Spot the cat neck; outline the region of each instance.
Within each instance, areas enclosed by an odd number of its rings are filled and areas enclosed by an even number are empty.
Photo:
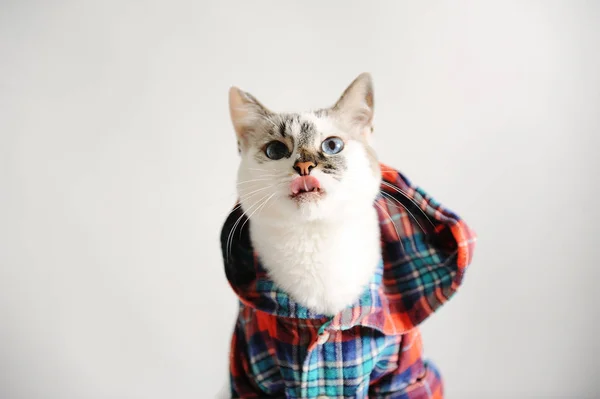
[[[376,210],[372,206],[360,212],[354,211],[350,214],[338,215],[334,218],[298,221],[266,219],[261,219],[251,222],[250,230],[252,242],[262,263],[275,283],[299,303],[318,313],[335,314],[355,301],[360,295],[373,274],[381,256],[379,224]]]

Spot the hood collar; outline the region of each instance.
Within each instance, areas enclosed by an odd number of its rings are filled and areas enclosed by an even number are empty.
[[[296,302],[287,294],[277,287],[269,277],[251,243],[247,219],[238,203],[227,218],[221,232],[221,245],[227,279],[243,305],[283,318],[308,319],[320,323],[321,328],[346,329],[358,324],[373,327],[387,334],[403,333],[417,326],[453,296],[463,281],[464,272],[471,261],[476,239],[475,233],[455,214],[441,205],[396,170],[381,164],[382,175],[381,192],[374,202],[380,223],[382,258],[366,289],[356,302],[332,317],[314,313]],[[227,240],[232,240],[229,252],[227,248]]]

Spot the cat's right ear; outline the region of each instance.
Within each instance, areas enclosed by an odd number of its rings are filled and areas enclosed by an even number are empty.
[[[231,87],[229,91],[229,106],[231,119],[239,142],[244,148],[247,143],[248,133],[251,132],[257,121],[268,116],[272,113],[250,94],[241,90],[236,87]]]

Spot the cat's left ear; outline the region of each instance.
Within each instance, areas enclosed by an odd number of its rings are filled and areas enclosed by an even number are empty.
[[[362,134],[369,137],[373,129],[372,125],[374,112],[374,99],[372,79],[370,74],[365,72],[359,75],[346,89],[335,105],[331,109],[349,128]]]

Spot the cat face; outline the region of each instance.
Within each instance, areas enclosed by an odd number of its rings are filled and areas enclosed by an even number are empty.
[[[335,105],[331,108],[301,113],[276,113],[267,109],[252,96],[236,88],[230,89],[230,112],[237,135],[241,161],[238,173],[237,189],[242,207],[251,219],[293,220],[304,219],[310,220],[327,219],[347,216],[348,212],[364,210],[363,206],[371,206],[378,192],[381,177],[378,161],[370,144],[373,110],[373,92],[369,74],[361,74],[347,89]]]

